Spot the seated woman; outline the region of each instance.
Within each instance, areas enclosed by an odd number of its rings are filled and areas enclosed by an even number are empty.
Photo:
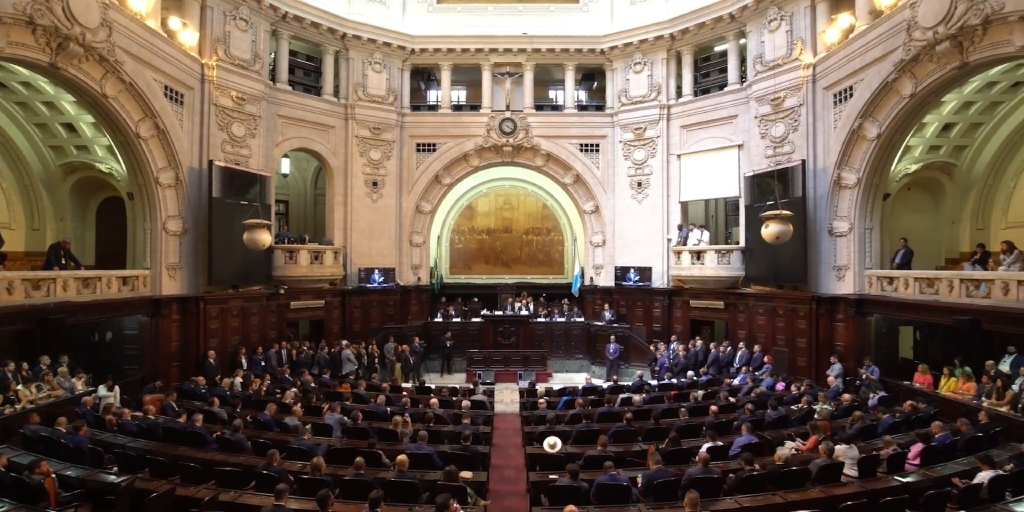
[[[860,456],[858,448],[853,443],[850,434],[846,432],[842,432],[836,436],[836,444],[833,459],[844,463],[843,476],[843,480],[858,478],[858,463]]]
[[[996,378],[992,391],[991,396],[982,400],[982,405],[998,409],[1004,411],[1008,411],[1012,405],[1016,402],[1015,393],[1009,383],[1004,377]]]
[[[950,366],[944,366],[942,372],[942,374],[937,392],[947,394],[955,390],[957,386],[957,379],[954,374],[954,369]]]
[[[315,456],[310,462],[308,469],[308,476],[318,478],[325,480],[332,494],[334,494],[336,490],[336,485],[333,479],[329,476],[324,474],[326,464],[323,458],[319,456]]]
[[[901,450],[892,437],[888,435],[884,435],[881,439],[883,449],[878,452],[880,457],[880,465],[879,472],[885,473],[887,467],[886,462],[886,458],[893,453],[900,452]]]
[[[467,494],[468,505],[476,507],[485,507],[489,505],[489,502],[483,500],[475,494],[471,487],[465,484],[464,480],[472,480],[472,472],[460,472],[454,465],[449,465],[443,470],[440,480],[441,482],[457,484],[461,484],[465,486]]]
[[[1005,240],[1001,242],[1000,250],[1001,249],[998,259],[998,264],[994,259],[989,263],[997,271],[1021,271],[1024,264],[1024,257],[1021,252],[1011,240]]]
[[[16,387],[19,403],[18,407],[21,409],[35,405],[38,402],[45,397],[40,397],[36,389],[34,378],[30,375],[22,375],[22,384]]]
[[[975,381],[973,373],[969,371],[963,371],[958,381],[957,386],[952,392],[948,393],[951,396],[963,399],[971,399],[977,391],[977,384]]]
[[[930,391],[934,391],[934,382],[928,365],[923,363],[918,365],[917,371],[913,377],[912,384],[916,387],[923,388]]]
[[[910,447],[907,457],[905,467],[905,471],[915,471],[920,468],[921,463],[920,460],[922,450],[932,442],[932,434],[930,430],[922,429],[914,432],[916,443]]]
[[[760,378],[764,378],[764,376],[769,374],[773,369],[773,360],[771,355],[764,355],[764,364],[762,368],[758,371],[756,375]]]
[[[958,356],[953,359],[953,374],[958,380],[961,376],[964,371],[973,373],[970,367],[963,364],[963,357]]]
[[[787,446],[790,446],[795,450],[805,453],[816,453],[821,440],[822,434],[818,424],[816,421],[810,421],[807,425],[809,435],[808,439],[804,441],[798,438],[793,442],[786,441]]]

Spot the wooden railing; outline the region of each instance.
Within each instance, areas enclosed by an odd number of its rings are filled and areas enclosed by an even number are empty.
[[[691,288],[728,288],[737,286],[744,275],[743,246],[729,245],[718,245],[714,246],[671,247],[671,254],[669,264],[669,272],[673,285]]]
[[[345,277],[344,260],[344,247],[316,245],[273,245],[273,252],[272,275],[275,281],[284,285],[304,288],[329,286],[333,283],[339,282]]]
[[[0,272],[0,305],[30,302],[53,302],[73,300],[105,299],[146,295],[151,294],[151,270],[76,270],[74,271],[30,271]]]
[[[919,299],[941,299],[991,303],[1024,304],[1024,272],[954,271],[911,271],[889,270],[868,270],[865,274],[865,289],[868,294],[896,296]]]

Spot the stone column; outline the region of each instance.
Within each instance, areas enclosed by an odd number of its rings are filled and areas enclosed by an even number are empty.
[[[335,100],[335,80],[336,74],[335,70],[336,56],[339,49],[326,45],[322,47],[322,67],[321,98]]]
[[[337,71],[338,97],[339,101],[346,102],[349,100],[350,81],[350,58],[347,52],[342,50],[337,53]]]
[[[201,34],[201,15],[202,9],[200,0],[182,0],[182,19],[186,21],[190,28]]]
[[[855,0],[855,8],[854,15],[857,21],[857,26],[854,32],[859,32],[874,21],[874,14],[875,8],[873,0]]]
[[[667,64],[666,68],[667,72],[667,101],[672,102],[677,100],[676,80],[677,74],[677,51],[669,49],[667,56]]]
[[[291,34],[280,29],[276,29],[274,33],[276,40],[275,63],[275,74],[274,85],[281,88],[292,89],[288,84],[289,43]]]
[[[402,69],[401,90],[401,112],[411,112],[411,71],[413,64],[409,62],[405,62]]]
[[[727,43],[728,47],[727,62],[728,84],[727,89],[733,89],[742,86],[741,69],[742,55],[740,43],[742,33],[736,32],[732,32],[727,35]]]
[[[440,63],[441,77],[440,76],[441,96],[441,102],[439,112],[451,112],[451,84],[453,64],[451,63]]]
[[[492,108],[493,86],[493,63],[485,62],[481,64],[481,112],[491,112]],[[504,106],[504,97],[502,96],[499,107],[500,111]]]
[[[681,95],[680,100],[690,99],[694,97],[694,67],[695,63],[694,56],[694,48],[691,46],[686,46],[680,50],[681,62]]]
[[[576,112],[576,100],[575,96],[576,88],[576,63],[563,63],[564,75],[564,112]]]
[[[828,45],[824,37],[825,30],[832,24],[832,17],[831,0],[817,0],[815,4],[815,25],[814,30],[818,37],[817,41],[818,45],[816,49],[818,54],[828,51]]]
[[[615,75],[615,68],[614,64],[610,62],[606,62],[603,66],[605,74],[605,112],[609,112],[614,111],[616,94]]]
[[[524,62],[522,66],[523,70],[523,85],[522,89],[523,97],[523,112],[535,112],[534,83],[534,73],[536,64],[531,62]]]

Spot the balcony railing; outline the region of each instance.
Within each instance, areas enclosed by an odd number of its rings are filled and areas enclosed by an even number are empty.
[[[147,295],[151,294],[150,270],[77,270],[75,271],[26,271],[0,272],[0,305],[9,305],[30,302],[52,302],[76,300],[105,299]]]
[[[867,293],[872,294],[908,297],[924,299],[940,299],[1024,305],[1024,272],[950,271],[910,271],[888,270],[868,270],[865,274]]]
[[[273,245],[273,252],[272,275],[275,281],[281,284],[301,288],[327,287],[339,283],[345,277],[344,260],[344,247],[315,245]]]
[[[669,265],[669,272],[673,285],[691,288],[729,288],[738,286],[745,273],[743,257],[744,246],[726,245],[719,246],[672,247]]]

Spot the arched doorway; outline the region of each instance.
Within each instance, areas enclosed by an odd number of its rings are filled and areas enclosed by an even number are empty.
[[[327,171],[320,156],[312,151],[301,149],[285,152],[278,161],[278,168],[275,177],[275,221],[275,233],[286,230],[296,239],[307,237],[314,244],[329,240],[326,198],[327,194]]]
[[[99,270],[110,270],[125,269],[127,265],[127,237],[128,227],[125,201],[120,196],[109,196],[101,201],[96,208],[94,219],[95,231],[95,268]]]
[[[135,156],[131,149],[121,147],[110,134],[114,129],[95,104],[88,101],[88,95],[74,92],[61,82],[31,68],[7,61],[0,63],[0,154],[0,182],[0,225],[11,261],[10,270],[35,270],[48,245],[63,237],[72,238],[72,250],[87,268],[109,269],[146,268],[151,261],[152,240],[147,240],[153,214],[144,167],[137,158],[123,159],[123,155]]]

